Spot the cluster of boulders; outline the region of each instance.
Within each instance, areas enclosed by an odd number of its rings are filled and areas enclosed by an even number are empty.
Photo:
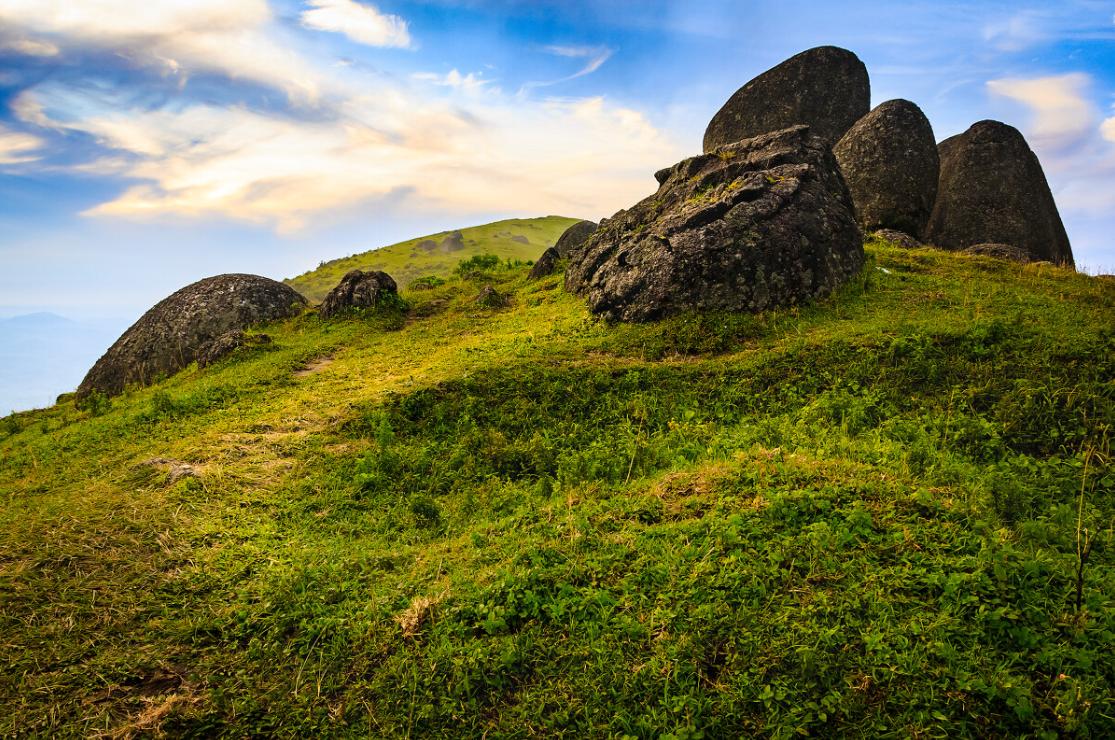
[[[647,321],[690,310],[755,311],[796,304],[831,293],[863,267],[863,231],[908,248],[926,242],[942,248],[1014,260],[1074,264],[1071,247],[1038,160],[1018,130],[1000,122],[982,121],[937,146],[929,120],[913,102],[892,99],[869,111],[870,85],[866,67],[851,51],[823,46],[797,55],[748,82],[729,99],[707,126],[703,153],[657,172],[657,193],[597,224],[587,220],[574,224],[533,264],[532,279],[554,274],[566,260],[565,286],[585,299],[593,312],[610,320]],[[95,391],[113,396],[131,384],[148,384],[195,361],[203,368],[247,343],[261,342],[243,333],[251,324],[298,315],[307,303],[293,288],[263,277],[237,274],[212,277],[190,285],[159,303],[128,329],[88,373],[78,390],[79,398]],[[324,318],[397,304],[397,284],[386,272],[352,270],[323,300],[318,314]],[[462,233],[454,230],[439,241],[419,242],[416,250],[453,252],[465,248]],[[507,307],[509,298],[488,285],[475,301],[485,308]]]
[[[196,362],[199,368],[207,367],[242,347],[268,344],[272,341],[266,335],[245,333],[245,329],[264,322],[296,316],[306,308],[307,300],[288,285],[261,276],[241,274],[228,274],[204,279],[179,290],[150,309],[112,345],[87,374],[77,390],[77,398],[83,398],[95,392],[109,396],[121,394],[128,385],[148,385]],[[318,315],[326,319],[358,310],[372,310],[387,304],[397,305],[397,284],[385,272],[353,270],[347,273],[321,304]]]
[[[537,264],[535,272],[547,275],[559,258],[567,259],[566,288],[586,299],[592,311],[613,320],[643,321],[689,310],[714,309],[753,311],[796,303],[827,294],[850,278],[863,263],[862,232],[871,232],[908,248],[927,242],[941,248],[1023,261],[1042,260],[1072,266],[1073,254],[1040,164],[1019,131],[1005,124],[986,120],[937,145],[930,123],[918,106],[907,100],[890,100],[870,111],[870,81],[864,64],[849,50],[823,46],[797,55],[746,83],[713,117],[704,135],[704,153],[656,173],[660,188],[654,195],[604,221],[594,230],[577,223]],[[578,245],[561,252],[567,237]]]

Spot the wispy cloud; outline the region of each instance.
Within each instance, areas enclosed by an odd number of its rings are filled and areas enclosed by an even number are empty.
[[[0,50],[13,52],[30,57],[53,57],[59,54],[59,47],[51,42],[39,39],[23,38],[12,38],[8,39],[0,38]]]
[[[1030,10],[1024,10],[1009,17],[996,20],[985,25],[983,29],[983,39],[990,45],[999,51],[1014,52],[1021,51],[1050,38],[1050,29],[1041,12]]]
[[[353,41],[370,46],[407,48],[412,45],[407,22],[399,16],[382,13],[374,5],[360,3],[353,0],[308,0],[308,9],[301,14],[301,22],[304,27],[314,30],[341,33]]]
[[[1101,132],[1104,138],[1108,141],[1115,143],[1115,116],[1104,120],[1101,126]]]
[[[465,99],[421,94],[420,90],[380,84],[374,94],[354,95],[341,102],[329,120],[304,120],[264,111],[199,103],[180,110],[121,108],[119,101],[49,86],[22,94],[15,108],[49,127],[94,137],[105,155],[75,167],[84,173],[126,178],[134,183],[118,196],[89,210],[88,215],[119,218],[182,217],[218,217],[272,225],[280,231],[296,231],[320,216],[356,205],[406,194],[404,206],[411,211],[446,213],[506,212],[605,215],[653,190],[650,174],[663,163],[680,158],[680,150],[639,112],[616,106],[599,97],[574,101],[526,101],[497,93]]]
[[[1097,113],[1095,106],[1086,96],[1092,83],[1091,77],[1081,72],[1062,75],[1026,79],[1020,78],[1006,78],[987,81],[987,88],[992,94],[1008,98],[1026,106],[1032,112],[1032,120],[1028,128],[1031,136],[1049,148],[1061,149],[1074,146],[1094,135]]]
[[[1110,187],[1115,177],[1115,117],[1101,122],[1098,109],[1089,96],[1094,81],[1088,74],[1079,73],[1031,78],[1013,78],[988,81],[987,88],[992,95],[1009,99],[1024,106],[1030,112],[1030,119],[1021,126],[1041,161],[1061,209],[1092,217],[1107,215],[1115,209],[1115,191]]]
[[[433,73],[423,72],[412,75],[413,79],[434,84],[440,86],[466,91],[476,91],[491,85],[493,81],[482,79],[481,75],[471,72],[463,76],[457,69],[453,69],[444,75]]]
[[[212,72],[273,86],[303,99],[316,97],[321,78],[303,58],[274,38],[273,16],[266,0],[163,0],[140,3],[129,0],[98,0],[94,3],[71,0],[0,0],[0,26],[21,31],[42,52],[47,46],[105,50],[139,65],[158,68],[167,74],[184,75],[194,72]]]
[[[586,60],[584,66],[572,74],[554,80],[526,82],[521,89],[525,91],[535,88],[550,86],[569,81],[588,75],[598,70],[614,54],[614,50],[606,47],[552,45],[541,47],[544,52],[557,56]]]
[[[28,134],[10,130],[0,125],[0,166],[22,164],[40,159],[36,151],[42,148],[45,142],[38,137]]]

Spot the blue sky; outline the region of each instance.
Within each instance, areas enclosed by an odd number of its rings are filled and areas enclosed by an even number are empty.
[[[850,48],[864,60],[871,74],[873,104],[901,96],[922,105],[941,140],[986,117],[1005,120],[1026,132],[1046,169],[1081,267],[1115,272],[1115,2],[1072,0],[1061,2],[501,2],[376,0],[0,0],[0,316],[45,309],[73,317],[132,317],[180,286],[207,275],[236,270],[288,277],[328,259],[441,229],[519,215],[606,216],[654,190],[653,171],[699,151],[705,123],[733,91],[753,76],[805,48],[829,43]]]

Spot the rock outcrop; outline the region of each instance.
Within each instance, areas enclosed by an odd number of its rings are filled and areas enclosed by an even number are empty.
[[[890,229],[880,229],[873,232],[872,236],[884,240],[902,248],[911,249],[921,248],[923,245],[918,240],[906,233],[901,231]]]
[[[980,121],[963,133],[940,143],[940,176],[937,199],[925,233],[925,242],[950,250],[962,250],[982,243],[1003,243],[1020,249],[1033,261],[1045,260],[1058,264],[1073,265],[1073,257],[1069,241],[1039,161],[1017,129],[998,121]]]
[[[972,246],[963,250],[964,254],[987,256],[1000,259],[1026,263],[1031,261],[1029,255],[1023,250],[1008,244],[998,243],[986,243]]]
[[[510,297],[507,295],[498,291],[492,285],[487,285],[480,291],[475,300],[476,303],[485,308],[495,309],[504,308],[510,305]]]
[[[224,358],[238,349],[245,346],[257,346],[270,344],[272,340],[268,335],[264,334],[249,335],[239,329],[223,334],[200,348],[198,352],[196,360],[199,368],[205,368]]]
[[[384,300],[397,296],[397,284],[387,273],[379,271],[364,271],[357,269],[347,273],[336,287],[330,291],[323,300],[319,310],[319,316],[327,319],[354,309],[373,309],[382,304]]]
[[[733,94],[711,121],[704,135],[704,152],[708,153],[736,141],[802,124],[809,125],[813,133],[825,140],[829,146],[835,144],[855,122],[868,113],[870,104],[870,84],[866,67],[853,52],[825,45],[802,52],[754,78]]]
[[[94,391],[109,395],[119,394],[130,384],[146,385],[184,368],[196,359],[199,351],[222,335],[262,322],[291,317],[301,312],[307,301],[289,286],[261,276],[242,274],[227,274],[204,279],[179,290],[150,309],[115,342],[86,375],[77,392],[79,399]]]
[[[606,221],[583,247],[572,254],[566,274],[566,288],[586,299],[592,311],[610,320],[647,321],[688,310],[756,311],[798,303],[831,292],[859,270],[864,260],[862,236],[854,217],[851,200],[827,141],[811,134],[804,125],[733,143],[710,153],[689,159],[657,174],[661,185],[657,193]]]
[[[443,238],[439,245],[441,251],[448,253],[463,250],[465,246],[462,232],[458,231],[453,231]]]
[[[558,261],[560,257],[556,247],[548,247],[534,264],[529,274],[529,279],[539,279],[553,274],[556,270]]]
[[[582,220],[569,227],[558,239],[554,246],[561,258],[566,258],[575,250],[584,244],[587,239],[596,231],[598,225],[592,221]]]
[[[939,175],[939,157],[935,138],[929,121],[918,106],[906,100],[891,100],[881,104],[854,124],[835,146],[833,150],[853,199],[858,221],[863,230],[892,229],[917,237],[923,234],[935,202]]]

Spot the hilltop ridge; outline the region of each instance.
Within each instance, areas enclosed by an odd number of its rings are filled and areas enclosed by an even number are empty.
[[[446,277],[460,261],[482,254],[492,254],[501,258],[526,262],[536,260],[547,247],[553,246],[562,233],[579,219],[556,216],[510,219],[412,238],[395,244],[324,262],[318,268],[284,281],[313,302],[319,302],[349,270],[386,271],[404,288],[418,278],[427,276]],[[461,234],[460,244],[441,244],[456,232]]]

